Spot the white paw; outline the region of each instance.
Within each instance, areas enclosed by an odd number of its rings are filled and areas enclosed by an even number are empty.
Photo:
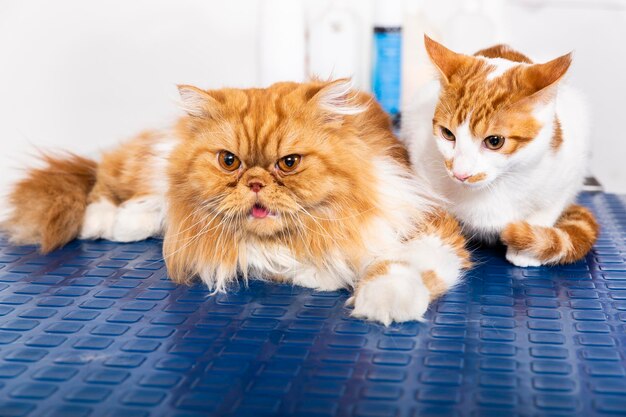
[[[108,200],[104,198],[96,202],[89,204],[86,209],[81,230],[79,237],[82,239],[95,239],[104,238],[108,239],[111,234],[118,207]]]
[[[163,219],[163,204],[162,200],[155,198],[138,198],[129,200],[122,204],[118,209],[115,221],[112,227],[111,234],[107,238],[113,241],[122,242],[130,242],[142,240],[158,235],[162,233]]]
[[[292,282],[295,285],[313,289],[319,291],[335,291],[346,287],[345,281],[341,280],[338,275],[320,271],[312,267],[303,267],[305,268],[298,269],[293,276]]]
[[[542,265],[541,261],[533,257],[522,252],[516,251],[510,248],[507,248],[506,259],[511,263],[519,267],[537,267]]]
[[[386,275],[374,278],[361,284],[353,297],[347,301],[347,305],[354,305],[352,316],[380,322],[386,326],[394,322],[401,322],[417,320],[421,320],[429,305],[429,291],[424,285],[419,274],[404,266],[393,264]]]

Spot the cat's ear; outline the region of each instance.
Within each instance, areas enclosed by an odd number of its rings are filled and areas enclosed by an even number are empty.
[[[561,80],[566,73],[571,64],[572,58],[572,54],[571,52],[546,63],[530,65],[524,69],[524,80],[532,95],[540,95],[537,93],[544,92],[547,94],[551,94],[553,89],[548,88],[555,85]]]
[[[357,101],[357,94],[350,79],[339,79],[325,84],[316,91],[311,91],[315,94],[311,97],[311,101],[326,117],[329,121],[336,120],[340,120],[343,116],[350,115],[355,115],[361,113],[366,110],[367,105]]]
[[[219,103],[208,92],[193,86],[187,85],[177,85],[181,100],[181,106],[185,112],[191,116],[200,117],[215,117],[219,110]]]
[[[431,61],[440,72],[440,79],[442,83],[447,84],[453,74],[454,74],[461,68],[472,63],[473,58],[469,56],[453,52],[424,34],[424,39],[425,47]]]
[[[544,106],[552,106],[557,93],[557,87],[558,83],[566,73],[571,63],[573,53],[569,53],[546,63],[529,65],[523,68],[522,78],[520,86],[523,92],[522,98],[506,107],[507,113],[516,112],[523,114],[527,114],[534,111]]]

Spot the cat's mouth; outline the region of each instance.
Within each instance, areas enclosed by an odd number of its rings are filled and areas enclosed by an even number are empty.
[[[263,219],[269,216],[272,217],[276,216],[276,213],[271,212],[268,208],[259,203],[255,203],[250,212],[250,216],[257,219]]]

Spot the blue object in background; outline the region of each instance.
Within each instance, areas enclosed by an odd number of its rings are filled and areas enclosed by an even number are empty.
[[[348,292],[316,292],[298,287],[257,282],[232,293],[213,295],[203,286],[181,287],[168,280],[161,257],[161,242],[154,240],[131,244],[100,242],[75,242],[47,256],[39,256],[33,247],[13,247],[0,240],[0,416],[88,417],[311,416],[589,416],[626,414],[626,333],[626,199],[612,195],[586,194],[580,200],[595,211],[602,226],[602,236],[584,262],[562,267],[517,268],[505,262],[503,248],[476,250],[476,267],[467,274],[465,282],[431,305],[424,323],[395,324],[387,328],[352,318],[344,305]]]
[[[387,28],[389,27],[376,27],[374,30],[374,43],[372,77],[372,90],[377,99],[385,111],[394,116],[398,115],[400,111],[401,79],[402,32],[401,27]]]

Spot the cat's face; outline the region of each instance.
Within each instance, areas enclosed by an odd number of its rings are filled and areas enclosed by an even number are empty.
[[[250,265],[263,265],[264,270],[272,270],[275,265],[263,256],[269,254],[291,264],[296,259],[323,265],[328,262],[328,254],[339,249],[355,259],[363,250],[361,235],[373,216],[382,215],[380,207],[379,167],[387,168],[379,161],[386,161],[394,167],[408,168],[408,154],[391,132],[389,116],[367,94],[351,90],[349,80],[338,80],[333,82],[279,83],[263,89],[229,89],[205,91],[189,86],[179,87],[187,116],[181,118],[176,128],[176,137],[182,139],[168,158],[167,224],[165,229],[163,249],[170,277],[179,282],[185,282],[198,273],[205,282],[218,282],[221,288],[238,273],[246,274]]]
[[[181,87],[181,94],[190,116],[182,122],[189,138],[175,151],[170,176],[182,188],[173,190],[184,199],[192,199],[186,208],[204,221],[226,229],[226,233],[266,238],[274,236],[280,239],[306,232],[306,222],[323,211],[331,212],[337,204],[347,204],[346,197],[359,182],[357,175],[360,159],[349,139],[338,139],[337,131],[345,127],[337,112],[347,114],[361,110],[341,103],[341,108],[332,108],[348,93],[346,81],[332,83],[314,83],[308,84],[282,83],[266,89],[204,91],[188,86]]]
[[[440,71],[441,91],[433,120],[433,133],[439,150],[444,158],[445,169],[452,180],[467,187],[482,188],[512,169],[515,164],[530,163],[541,154],[560,145],[560,125],[554,114],[556,84],[568,69],[571,59],[569,54],[544,64],[532,64],[528,58],[502,45],[481,51],[475,57],[455,53],[426,37],[426,47],[432,61]]]

